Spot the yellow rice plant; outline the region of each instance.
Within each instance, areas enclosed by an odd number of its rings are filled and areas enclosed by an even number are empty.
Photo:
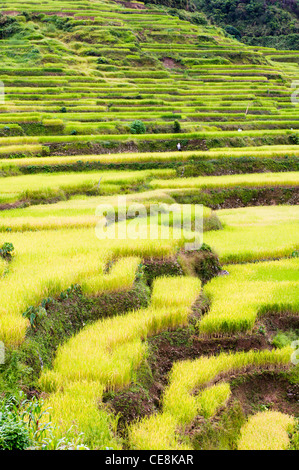
[[[201,320],[199,326],[200,333],[209,335],[222,334],[229,334],[242,331],[248,331],[252,329],[258,316],[270,313],[278,313],[291,312],[299,315],[299,290],[298,286],[299,258],[267,262],[261,264],[231,265],[224,267],[230,274],[215,278],[205,286],[205,292],[211,300],[211,309]]]
[[[80,410],[85,392],[86,383],[98,383],[106,390],[127,386],[133,378],[135,371],[147,353],[146,338],[167,329],[185,325],[191,310],[191,305],[201,292],[201,282],[195,278],[167,278],[167,288],[173,295],[164,297],[165,302],[169,301],[169,305],[155,305],[159,292],[164,292],[166,277],[156,281],[153,288],[154,299],[149,308],[136,311],[124,315],[102,320],[86,327],[78,334],[70,339],[67,343],[60,347],[55,358],[53,369],[44,372],[40,379],[41,388],[50,394],[46,404],[55,408],[54,421],[57,425],[61,422],[65,426],[70,424],[69,409],[71,405],[74,415],[76,409]],[[64,393],[71,384],[76,384],[77,396],[69,405],[68,391]],[[85,431],[85,425],[81,427],[81,423],[74,418],[79,428]],[[59,400],[59,407],[53,406],[53,401]],[[86,397],[90,405],[94,397]],[[101,395],[99,395],[97,404],[101,404]],[[83,384],[81,389],[79,383]]]
[[[161,277],[154,280],[151,301],[152,308],[162,308],[165,306],[172,308],[188,305],[192,305],[195,301],[199,294],[199,283],[198,279],[190,277],[176,277],[172,278],[166,277]]]
[[[141,450],[188,450],[192,450],[192,447],[186,443],[180,442],[179,434],[177,431],[178,427],[176,419],[170,414],[165,413],[161,414],[158,414],[146,417],[136,425],[131,426],[129,432],[130,448]]]
[[[206,389],[199,393],[197,402],[200,413],[202,415],[206,418],[212,417],[220,407],[224,405],[229,398],[231,393],[230,387],[231,386],[227,383],[222,382],[222,383],[214,385]]]
[[[81,284],[83,293],[95,295],[99,294],[104,291],[108,291],[127,290],[131,288],[135,279],[135,275],[138,267],[142,259],[135,257],[128,257],[119,260],[112,268],[108,274],[100,276],[97,274],[89,277],[84,280]]]
[[[57,388],[65,381],[77,381],[81,380],[98,381],[105,384],[107,388],[123,387],[131,381],[133,370],[136,370],[146,352],[146,345],[143,341],[149,336],[167,329],[185,325],[191,310],[191,306],[199,295],[201,283],[198,279],[190,277],[157,279],[153,289],[153,301],[149,308],[135,311],[124,315],[102,320],[88,326],[58,349],[54,364],[55,377],[50,373],[45,372],[40,379],[44,389],[48,389],[48,377],[50,381],[50,388],[53,388],[53,377],[57,382]],[[166,279],[169,296],[164,296],[164,302],[162,306],[156,300],[160,292],[164,292]],[[169,305],[165,302],[169,299]]]
[[[151,180],[150,187],[154,189],[159,189],[196,188],[214,188],[229,187],[242,186],[246,187],[278,185],[279,186],[293,185],[298,186],[298,172],[287,172],[283,173],[268,173],[236,174],[232,175],[195,177],[185,178],[175,178],[167,180]]]
[[[299,206],[273,206],[269,207],[251,207],[216,211],[216,214],[220,219],[224,228],[223,230],[204,232],[204,242],[210,245],[218,254],[221,262],[227,264],[245,262],[268,259],[286,257],[290,256],[294,251],[299,249],[298,233],[299,227]]]
[[[94,171],[83,173],[70,172],[49,174],[30,175],[10,176],[3,179],[1,185],[1,194],[18,198],[25,199],[33,197],[39,198],[42,196],[49,197],[59,191],[64,191],[69,193],[84,192],[89,189],[96,190],[100,179],[102,178],[100,189],[104,187],[109,190],[113,190],[113,186],[118,186],[117,191],[121,185],[132,184],[142,184],[148,179],[157,176],[168,178],[175,174],[174,170],[165,169],[165,170],[118,171],[106,171],[104,172]]]
[[[3,276],[7,269],[8,265],[8,264],[4,259],[0,257],[0,279]]]
[[[69,434],[73,439],[84,433],[84,442],[90,448],[98,447],[101,448],[111,447],[114,449],[120,449],[120,444],[116,436],[116,432],[117,420],[110,415],[103,409],[99,410],[99,403],[103,394],[104,388],[99,382],[84,382],[80,381],[80,383],[70,383],[65,386],[63,392],[59,391],[50,395],[47,401],[47,409],[51,417],[51,421],[57,423],[52,432],[57,439],[61,439]]]
[[[45,217],[32,217],[28,216],[18,217],[6,217],[0,220],[0,231],[7,231],[8,227],[11,231],[18,232],[32,231],[49,230],[66,228],[70,229],[87,227],[85,228],[95,227],[98,219],[96,216],[89,215],[85,216],[57,217],[49,215]]]
[[[257,352],[253,351],[236,353],[234,354],[222,353],[218,356],[206,357],[202,357],[194,361],[185,361],[174,364],[170,377],[170,384],[165,393],[163,399],[163,410],[168,412],[177,417],[179,422],[184,423],[192,421],[198,412],[198,405],[196,397],[190,394],[197,387],[202,387],[207,385],[212,382],[220,374],[241,370],[249,366],[253,367],[257,367],[268,364],[275,364],[288,363],[290,360],[290,348],[283,348],[285,349],[270,351],[266,350]]]
[[[1,146],[0,149],[0,155],[10,155],[16,153],[29,154],[27,155],[42,153],[43,147],[41,144],[34,144],[30,145],[26,145],[24,148],[23,146],[21,149],[19,145],[15,145]]]
[[[84,284],[84,290],[90,294],[96,294],[98,289],[102,291],[106,289],[121,289],[123,284],[127,289],[134,276],[140,258],[124,260],[112,270],[112,276],[104,276],[104,267],[107,261],[113,257],[113,248],[111,251],[106,243],[102,243],[96,238],[93,230],[75,230],[46,231],[42,232],[11,233],[9,237],[15,248],[15,255],[9,266],[9,271],[0,284],[0,340],[5,342],[6,346],[17,346],[23,341],[28,321],[21,314],[31,305],[37,306],[45,297],[56,296],[72,284]],[[1,235],[0,240],[5,241],[7,235]],[[99,280],[103,277],[103,281]]]
[[[133,272],[138,262],[131,257],[141,258],[156,256],[165,257],[175,253],[180,240],[121,240],[99,240],[96,236],[94,228],[50,230],[9,234],[9,241],[15,246],[15,256],[9,266],[9,272],[0,284],[0,341],[4,341],[7,346],[17,346],[23,341],[28,322],[21,314],[31,305],[36,306],[45,298],[50,296],[55,297],[72,284],[84,284],[85,293],[95,294],[105,288],[119,289],[128,286],[132,279]],[[113,277],[104,277],[104,267],[108,260],[115,259],[128,256],[132,261],[122,261],[116,272],[112,270]],[[0,233],[0,246],[8,240],[7,233]]]
[[[99,161],[104,164],[115,163],[125,163],[163,161],[186,161],[196,159],[209,159],[235,157],[242,157],[247,155],[257,157],[266,157],[270,158],[277,157],[281,157],[282,153],[282,146],[274,146],[246,147],[240,148],[226,147],[215,149],[210,149],[208,152],[195,150],[190,151],[158,152],[149,152],[123,153],[80,156],[80,161],[85,162],[90,162]],[[73,163],[79,161],[77,156],[53,156],[49,157],[38,157],[14,159],[13,164],[18,166],[31,165],[53,165]],[[295,146],[283,146],[283,155],[294,156],[298,156],[298,148]],[[31,153],[41,153],[41,145],[26,145],[26,150],[30,152],[32,146]],[[6,153],[11,154],[19,150],[18,145],[13,148],[3,147],[0,148],[0,153]],[[5,160],[0,160],[0,167],[4,166],[8,162]]]
[[[288,415],[277,411],[264,411],[266,412],[261,412],[249,417],[248,422],[241,428],[241,436],[238,445],[238,450],[286,450],[289,445],[289,439],[288,432],[290,432],[294,426],[295,422],[294,417]]]
[[[147,439],[151,442],[153,431],[159,422],[159,434],[161,441],[156,443],[157,448],[170,449],[180,429],[183,430],[186,425],[191,423],[198,414],[208,417],[213,416],[219,407],[224,405],[230,394],[230,385],[226,383],[212,384],[220,375],[245,370],[249,367],[257,368],[261,366],[290,364],[291,348],[286,348],[272,351],[266,350],[256,352],[254,351],[235,353],[222,353],[218,356],[202,357],[194,361],[190,360],[174,363],[169,379],[169,385],[163,396],[163,409],[161,413],[131,425],[129,432],[129,436],[132,447],[141,449]],[[172,417],[172,429],[168,428],[169,417]],[[198,394],[192,393],[198,389]]]

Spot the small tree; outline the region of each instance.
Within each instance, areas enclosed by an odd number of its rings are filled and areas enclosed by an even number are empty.
[[[136,120],[134,121],[133,121],[130,127],[130,132],[133,134],[143,134],[146,132],[146,128],[145,124],[141,121],[140,120]]]
[[[175,120],[173,126],[173,130],[176,134],[177,133],[181,132],[181,127],[180,123],[176,120],[176,122]]]

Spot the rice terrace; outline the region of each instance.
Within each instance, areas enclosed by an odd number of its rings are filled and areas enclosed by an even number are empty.
[[[299,450],[299,0],[193,0],[146,0],[68,0],[58,1],[0,0],[0,450],[81,450],[124,451]]]

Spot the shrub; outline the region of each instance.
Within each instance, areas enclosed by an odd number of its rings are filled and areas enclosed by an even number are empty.
[[[0,450],[23,450],[30,446],[30,442],[29,430],[26,424],[23,420],[19,412],[18,404],[15,398],[11,397],[10,399],[5,399],[0,407]]]
[[[181,267],[176,258],[151,258],[143,260],[143,270],[146,280],[149,285],[152,285],[153,281],[156,277],[167,276],[180,276],[185,275]]]
[[[30,446],[30,442],[28,429],[25,426],[24,422],[17,417],[10,413],[6,414],[7,415],[2,415],[2,419],[0,421],[0,450],[23,450]]]
[[[82,433],[78,434],[73,438],[70,438],[71,429],[67,429],[62,438],[57,438],[57,434],[58,428],[52,424],[48,409],[44,407],[44,400],[35,398],[28,400],[23,392],[19,392],[19,395],[6,397],[0,404],[0,450],[82,450],[89,450],[81,443]]]
[[[242,35],[241,34],[239,30],[232,26],[227,26],[225,29],[226,32],[230,35],[234,37],[238,40],[241,40]]]
[[[20,32],[22,29],[21,25],[18,23],[17,19],[6,15],[1,14],[0,17],[0,39],[6,39]]]
[[[0,256],[5,259],[11,259],[13,251],[14,251],[14,247],[12,243],[5,242],[7,243],[4,243],[0,250]]]
[[[134,120],[130,127],[130,132],[133,134],[143,134],[146,132],[146,128],[145,124],[142,121],[138,120]]]
[[[98,64],[108,64],[109,62],[109,60],[104,57],[100,56],[99,58],[98,56],[97,63]]]
[[[182,132],[181,131],[181,127],[180,123],[176,120],[175,122],[174,120],[173,128],[173,132],[178,133]]]
[[[272,342],[273,346],[280,349],[289,345],[294,341],[298,340],[298,335],[299,331],[294,331],[290,330],[292,331],[282,332],[284,331],[279,331],[273,339]]]
[[[188,252],[182,252],[179,257],[179,261],[186,275],[194,275],[200,278],[203,283],[207,282],[220,273],[221,267],[218,257],[207,244],[203,244],[200,249]]]
[[[297,134],[292,134],[289,136],[289,140],[291,144],[299,145],[297,144],[299,144],[299,138]]]

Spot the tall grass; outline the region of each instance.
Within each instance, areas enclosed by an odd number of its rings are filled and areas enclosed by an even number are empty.
[[[55,439],[63,439],[67,434],[73,438],[80,438],[80,434],[84,433],[84,442],[90,448],[96,448],[105,449],[109,447],[117,450],[121,448],[120,439],[116,436],[117,420],[112,414],[108,414],[103,408],[99,409],[99,405],[104,391],[103,385],[97,382],[88,382],[80,381],[66,384],[63,390],[51,394],[47,401],[46,407],[48,408],[52,421],[58,425],[54,431]]]

